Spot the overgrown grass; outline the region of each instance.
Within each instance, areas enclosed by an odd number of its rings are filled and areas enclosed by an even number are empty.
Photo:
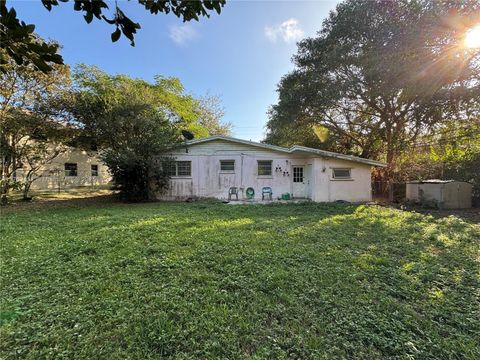
[[[162,357],[184,359],[249,358],[253,359],[320,358],[480,358],[480,320],[479,227],[452,217],[443,219],[378,207],[307,204],[303,205],[237,206],[205,203],[183,204],[154,203],[137,205],[101,204],[97,207],[32,209],[4,214],[1,219],[1,299],[0,358],[74,358],[78,359],[123,358],[145,359]]]

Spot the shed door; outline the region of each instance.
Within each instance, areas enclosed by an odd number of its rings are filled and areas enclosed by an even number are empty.
[[[305,198],[307,195],[307,187],[308,179],[306,179],[305,175],[305,166],[293,166],[292,169],[292,189],[293,197],[300,198]]]

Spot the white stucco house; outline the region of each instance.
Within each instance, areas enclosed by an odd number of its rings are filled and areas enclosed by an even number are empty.
[[[170,154],[176,161],[171,170],[170,186],[166,193],[158,194],[157,198],[163,200],[177,200],[191,198],[210,198],[227,199],[231,188],[234,187],[238,189],[240,199],[244,198],[254,189],[254,199],[262,199],[262,187],[270,187],[273,192],[273,198],[276,199],[285,193],[289,193],[291,197],[307,199],[318,202],[331,202],[341,200],[352,202],[371,201],[371,171],[373,167],[385,167],[384,163],[367,159],[300,146],[288,148],[221,136],[213,136],[187,142],[173,149]]]

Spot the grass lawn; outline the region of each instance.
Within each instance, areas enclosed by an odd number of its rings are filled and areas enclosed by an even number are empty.
[[[387,358],[480,358],[480,226],[467,223],[453,217],[438,219],[425,215],[376,207],[312,204],[232,206],[215,203],[169,203],[131,204],[102,203],[83,207],[27,207],[2,213],[0,224],[1,250],[1,279],[0,358],[74,358],[78,359],[125,358],[143,359],[165,357],[185,359]]]

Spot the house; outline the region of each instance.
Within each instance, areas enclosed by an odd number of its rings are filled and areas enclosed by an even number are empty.
[[[89,186],[99,187],[110,184],[111,178],[107,167],[98,157],[95,151],[87,151],[71,147],[66,151],[61,153],[54,158],[50,163],[45,165],[39,172],[42,176],[32,183],[31,190],[43,191],[46,190],[61,190]],[[28,170],[28,166],[25,165],[23,169],[18,169],[15,173],[16,180],[23,181]]]
[[[331,202],[339,200],[354,202],[371,201],[371,167],[385,167],[382,162],[300,146],[288,148],[221,136],[214,136],[186,142],[172,150],[170,155],[175,158],[175,163],[171,171],[170,187],[166,193],[157,195],[157,199],[170,200],[209,197],[227,200],[230,188],[235,187],[239,189],[239,198],[247,198],[247,188],[254,189],[254,199],[262,199],[262,187],[272,187],[274,199],[288,192],[292,198],[310,199],[317,202]]]
[[[406,183],[406,196],[407,200],[419,203],[430,204],[445,209],[449,209],[472,208],[472,193],[473,185],[467,182],[450,180],[443,180],[431,179],[433,180],[417,181],[411,181]]]

